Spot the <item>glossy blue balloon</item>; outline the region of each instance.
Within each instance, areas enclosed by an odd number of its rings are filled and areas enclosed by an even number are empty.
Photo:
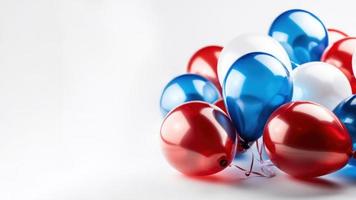
[[[315,61],[319,61],[325,49],[328,45],[328,34],[327,30],[323,24],[318,17],[311,13],[307,11],[298,9],[294,9],[285,12],[278,16],[273,22],[269,30],[269,35],[281,43],[281,44],[287,52],[291,60],[297,64],[302,64],[308,62]]]
[[[197,100],[198,101],[204,101],[209,103],[213,103],[219,99],[219,92],[212,82],[201,76],[194,74],[185,74],[175,78],[168,83],[164,89],[161,96],[160,103],[161,112],[165,116],[169,111],[185,102],[193,101]]]
[[[336,115],[340,120],[346,127],[352,139],[353,145],[353,150],[356,150],[356,95],[354,95],[349,98],[341,102],[334,110],[334,112]],[[350,159],[350,164],[356,166],[356,159]]]
[[[242,139],[246,142],[256,141],[262,134],[265,123],[273,111],[283,104],[291,101],[293,90],[293,85],[287,68],[276,58],[269,54],[256,52],[254,53],[247,54],[238,59],[230,68],[225,79],[223,90],[226,107],[231,118]]]

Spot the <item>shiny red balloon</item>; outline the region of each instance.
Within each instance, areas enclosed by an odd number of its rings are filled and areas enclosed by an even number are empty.
[[[300,101],[286,104],[279,108],[271,115],[265,127],[263,137],[267,154],[273,163],[281,170],[292,176],[303,178],[310,178],[325,175],[340,169],[347,164],[349,159],[352,154],[352,144],[351,139],[345,127],[333,113],[327,109],[317,104],[310,102],[304,102]]]
[[[222,48],[221,46],[208,46],[199,50],[191,57],[187,67],[187,71],[188,73],[192,73],[200,75],[206,78],[212,82],[217,88],[220,92],[221,95],[222,93],[222,88],[220,84],[218,79],[217,68],[218,59]]]
[[[330,29],[329,27],[328,32],[329,45],[331,45],[337,41],[346,37],[347,37],[349,36],[345,33],[339,30],[331,28]]]
[[[237,143],[237,135],[234,127],[228,116],[219,109],[214,106],[204,102],[194,101],[180,105],[170,112],[165,118],[161,127],[161,139],[163,148],[163,152],[166,158],[171,165],[183,174],[197,176],[210,175],[219,172],[228,166],[232,161],[234,157]]]
[[[339,68],[345,75],[345,76],[349,79],[352,89],[354,95],[356,92],[356,81],[354,73],[353,75],[352,64],[352,56],[356,49],[356,37],[346,37],[336,42],[329,48],[323,53],[321,60],[324,62],[329,63]]]

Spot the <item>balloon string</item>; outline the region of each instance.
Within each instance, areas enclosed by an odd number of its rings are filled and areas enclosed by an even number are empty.
[[[263,162],[262,152],[263,146],[263,140],[261,146],[259,144],[258,139],[256,142],[256,146],[259,157],[259,161],[262,162]]]
[[[246,176],[250,176],[251,173],[253,168],[254,160],[254,155],[252,152],[252,157],[249,171],[245,173]]]
[[[262,172],[253,171],[254,159],[254,155],[252,152],[252,157],[251,161],[250,168],[247,170],[235,164],[233,166],[242,171],[245,172],[245,176],[250,176],[252,174],[262,177],[270,178],[274,176],[275,176],[275,174],[271,168],[270,170],[271,164],[267,164],[267,165],[261,167]]]

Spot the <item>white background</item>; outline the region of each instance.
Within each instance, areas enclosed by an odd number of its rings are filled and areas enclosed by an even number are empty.
[[[327,26],[341,29],[350,34],[356,34],[355,1],[324,1],[281,0],[277,1],[235,0],[228,1],[186,0],[173,1],[97,0],[0,0],[0,199],[52,200],[111,199],[284,199],[294,198],[333,199],[356,199],[356,175],[338,174],[308,182],[294,180],[283,174],[271,179],[255,178],[245,179],[234,168],[217,175],[199,180],[182,176],[169,166],[161,155],[159,143],[159,128],[162,119],[159,110],[159,97],[164,84],[175,76],[184,73],[189,57],[199,48],[211,44],[223,45],[238,34],[249,32],[266,33],[272,20],[285,9],[302,8],[312,11],[322,19]]]

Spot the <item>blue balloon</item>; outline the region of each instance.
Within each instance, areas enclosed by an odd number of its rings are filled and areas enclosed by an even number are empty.
[[[352,139],[353,145],[353,150],[356,150],[356,95],[354,95],[349,98],[341,102],[334,110],[334,112],[336,115],[340,120],[346,127]],[[350,164],[356,166],[356,159],[350,159]]]
[[[269,30],[269,35],[281,43],[281,44],[287,52],[291,60],[297,64],[302,64],[308,62],[315,61],[319,61],[323,52],[328,45],[328,34],[327,30],[323,24],[318,17],[311,13],[307,11],[298,9],[294,9],[285,12],[278,16],[273,22]]]
[[[223,94],[228,112],[240,136],[245,142],[249,142],[257,140],[262,135],[264,126],[268,118],[272,113],[276,109],[283,104],[291,101],[293,90],[293,86],[291,78],[287,68],[276,58],[269,54],[265,53],[256,52],[254,53],[247,54],[238,59],[230,68],[224,81]]]
[[[176,77],[167,84],[162,93],[160,101],[160,106],[162,114],[165,116],[169,111],[185,102],[193,101],[197,100],[198,101],[204,101],[209,103],[213,103],[219,99],[219,92],[212,82],[201,76],[194,74],[184,74]]]

